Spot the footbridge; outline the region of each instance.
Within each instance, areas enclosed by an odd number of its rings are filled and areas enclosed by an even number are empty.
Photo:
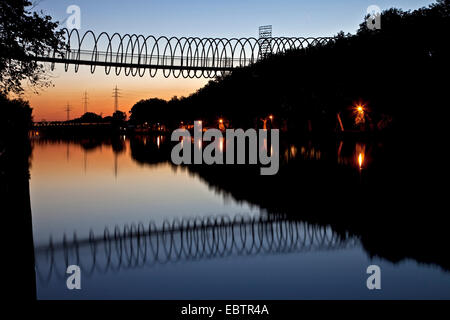
[[[64,64],[66,72],[72,65],[74,71],[78,72],[80,65],[90,66],[90,70],[93,74],[98,67],[102,67],[107,75],[112,72],[116,75],[124,74],[128,76],[146,76],[154,77],[161,71],[164,77],[205,78],[213,78],[242,67],[250,65],[273,54],[295,49],[303,49],[328,43],[334,39],[330,37],[283,37],[257,38],[216,38],[149,36],[130,34],[121,35],[117,33],[111,35],[105,32],[96,35],[92,30],[81,34],[77,29],[70,30],[62,29],[64,45],[62,49],[52,50],[40,55],[30,55],[30,59],[42,62],[50,62],[53,69],[56,63]]]

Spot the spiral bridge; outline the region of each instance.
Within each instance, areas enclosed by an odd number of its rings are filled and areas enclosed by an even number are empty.
[[[238,68],[250,65],[268,54],[275,54],[293,49],[300,49],[327,43],[333,39],[329,37],[308,38],[300,37],[248,38],[227,38],[167,37],[163,36],[159,37],[130,34],[121,35],[117,33],[110,35],[104,32],[97,35],[93,31],[88,31],[81,35],[77,29],[70,30],[63,29],[65,47],[61,50],[53,50],[41,56],[31,56],[33,60],[52,63],[52,70],[55,63],[65,63],[65,71],[69,70],[69,65],[74,65],[74,69],[77,73],[80,65],[90,65],[90,70],[93,74],[98,66],[103,67],[106,74],[110,74],[113,68],[116,75],[123,73],[127,76],[143,76],[148,75],[154,78],[161,70],[164,77],[204,78],[213,78]]]
[[[113,231],[105,228],[102,236],[96,236],[92,230],[86,239],[78,239],[75,232],[69,241],[65,233],[61,242],[56,243],[50,238],[48,245],[35,247],[36,272],[41,282],[49,282],[53,276],[64,278],[67,266],[74,264],[80,266],[84,275],[89,276],[98,273],[117,272],[124,269],[129,269],[183,261],[194,261],[235,256],[251,256],[327,250],[336,250],[354,246],[359,242],[358,238],[338,234],[330,228],[282,218],[237,216],[232,219],[227,216],[210,217],[165,221],[159,229],[154,222],[145,227],[142,223],[115,227]]]

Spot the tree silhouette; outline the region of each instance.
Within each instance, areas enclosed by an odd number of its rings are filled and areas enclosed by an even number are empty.
[[[87,112],[79,118],[72,120],[72,122],[77,123],[99,123],[103,122],[103,118],[99,115],[91,112]]]
[[[27,80],[31,87],[38,91],[39,88],[51,86],[51,82],[46,72],[44,65],[30,59],[30,54],[41,55],[51,49],[59,50],[63,47],[62,36],[62,32],[55,30],[58,25],[58,22],[52,22],[52,17],[35,12],[31,12],[26,8],[31,6],[31,2],[24,0],[2,0],[0,3],[0,93],[7,94],[11,92],[18,94],[23,93],[22,81]]]
[[[116,110],[112,116],[113,120],[118,122],[122,122],[126,121],[127,118],[126,113],[123,112],[118,110],[117,112]]]
[[[340,114],[345,128],[357,130],[352,109],[356,102],[363,101],[370,110],[370,120],[366,126],[371,130],[395,128],[399,131],[435,129],[437,123],[446,118],[435,116],[445,111],[446,93],[444,77],[448,76],[448,62],[449,0],[442,0],[425,8],[407,12],[397,9],[390,9],[383,12],[381,30],[369,30],[364,21],[355,35],[346,35],[341,32],[329,43],[272,55],[250,66],[238,69],[227,75],[216,78],[188,97],[166,101],[155,99],[138,102],[131,111],[131,118],[136,122],[168,118],[173,120],[194,119],[213,120],[221,116],[230,120],[234,127],[254,127],[258,125],[258,120],[272,114],[286,129],[298,132],[309,131],[322,134],[330,134],[336,131],[338,114]]]

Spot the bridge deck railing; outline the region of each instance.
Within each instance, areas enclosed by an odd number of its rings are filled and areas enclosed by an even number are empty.
[[[59,62],[75,64],[84,64],[80,62],[88,62],[93,65],[97,64],[109,64],[110,66],[129,65],[133,65],[137,67],[147,66],[156,68],[167,67],[189,67],[227,69],[237,68],[247,66],[256,61],[258,59],[246,58],[228,58],[212,57],[190,56],[153,55],[137,54],[110,53],[102,51],[96,52],[85,50],[68,50],[61,53],[55,53],[52,51],[40,57],[34,57],[37,59],[42,58],[51,59],[55,62]]]

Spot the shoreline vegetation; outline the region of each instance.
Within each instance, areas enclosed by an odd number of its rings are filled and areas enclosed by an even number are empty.
[[[119,111],[109,118],[90,113],[65,123],[73,127],[82,123],[108,124],[112,128],[122,128],[134,133],[167,133],[179,128],[189,128],[195,120],[202,120],[206,127],[224,128],[278,128],[282,131],[305,135],[324,136],[354,134],[363,136],[368,134],[411,135],[419,136],[441,129],[443,118],[435,115],[445,113],[446,92],[445,88],[448,66],[448,39],[450,1],[439,1],[427,7],[412,11],[393,9],[385,10],[382,14],[382,26],[380,30],[369,30],[364,21],[355,35],[339,33],[333,42],[272,55],[250,66],[238,69],[229,74],[217,78],[187,97],[174,97],[168,101],[156,98],[138,101],[130,110],[130,118],[126,122],[126,114]]]
[[[62,122],[53,122],[44,124],[63,124],[78,127],[82,124],[100,124],[112,128],[126,128],[133,132],[169,132],[180,127],[189,128],[195,120],[202,120],[206,127],[239,128],[275,128],[300,134],[329,135],[339,133],[396,132],[419,132],[423,134],[441,129],[445,117],[435,116],[445,113],[446,95],[445,85],[449,64],[448,37],[450,4],[449,0],[439,0],[429,6],[413,11],[394,9],[385,10],[382,14],[382,26],[380,30],[369,30],[364,21],[355,35],[339,33],[332,42],[272,55],[250,66],[238,69],[231,73],[217,78],[187,97],[174,97],[168,101],[156,98],[138,101],[131,109],[128,122],[126,113],[119,111],[108,117],[87,113],[78,119]],[[29,129],[32,115],[22,107],[15,106],[28,103],[21,100],[9,100],[6,93],[2,92],[1,105],[8,123],[16,121],[11,117],[22,117],[23,127]]]
[[[338,34],[334,42],[299,50],[293,50],[271,56],[250,66],[239,69],[229,74],[211,81],[204,87],[187,97],[175,97],[168,101],[155,98],[140,101],[131,108],[129,123],[136,126],[151,126],[163,124],[173,129],[196,120],[202,120],[207,126],[220,127],[220,121],[226,121],[231,128],[261,128],[269,123],[283,131],[295,131],[301,133],[329,134],[339,132],[368,132],[430,130],[436,129],[435,112],[441,112],[445,102],[445,68],[448,64],[448,46],[449,14],[449,1],[440,1],[427,7],[412,12],[393,9],[382,12],[382,30],[368,30],[364,21],[355,35]]]
[[[194,120],[203,120],[204,127],[233,128],[277,128],[294,136],[334,137],[338,134],[355,133],[355,138],[363,138],[369,134],[386,134],[390,137],[405,137],[416,144],[422,140],[431,148],[440,148],[447,120],[447,82],[449,62],[448,40],[450,1],[440,0],[428,7],[412,11],[390,9],[383,12],[381,30],[371,31],[363,21],[355,35],[339,34],[334,42],[270,56],[250,66],[242,68],[211,81],[205,86],[189,96],[180,98],[175,97],[169,101],[154,98],[137,102],[131,109],[128,122],[124,112],[118,111],[109,118],[90,113],[68,122],[60,122],[61,126],[48,126],[48,133],[57,135],[74,134],[91,135],[99,132],[103,134],[144,133],[152,132],[165,133],[180,127],[191,129]],[[33,128],[32,109],[27,101],[10,99],[3,90],[0,96],[0,106],[3,114],[1,121],[0,149],[2,168],[28,168],[28,159],[32,151],[27,132]],[[5,174],[18,170],[2,169],[2,178]],[[50,44],[55,41],[50,35],[46,34]],[[57,27],[53,23],[49,28]]]
[[[129,133],[149,133],[166,134],[179,127],[191,130],[194,120],[202,120],[205,128],[279,128],[285,136],[328,138],[345,136],[349,134],[358,139],[363,139],[376,135],[405,138],[415,143],[423,139],[431,147],[440,147],[447,121],[446,88],[449,66],[448,40],[450,0],[439,0],[430,6],[413,11],[394,9],[385,10],[382,14],[382,26],[380,30],[369,30],[364,21],[355,35],[339,34],[333,42],[304,49],[294,50],[270,56],[250,66],[242,68],[211,81],[205,86],[189,96],[180,98],[175,97],[168,101],[156,98],[138,101],[131,109],[129,121],[125,112],[118,111],[108,117],[102,117],[93,113],[87,113],[80,118],[65,122],[41,123],[38,129],[50,135],[112,135]],[[29,141],[24,137],[31,128],[36,129],[37,123],[32,123],[32,109],[27,102],[19,99],[11,100],[2,90],[0,103],[3,115],[1,122],[0,150],[3,163],[7,153],[15,154],[22,159],[23,167],[28,167],[27,163],[31,150]]]

